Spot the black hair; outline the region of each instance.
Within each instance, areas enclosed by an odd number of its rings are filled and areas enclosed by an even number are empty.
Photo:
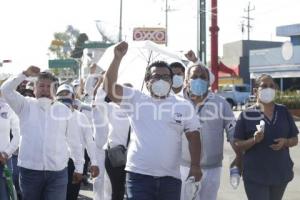
[[[166,62],[162,61],[155,61],[146,68],[145,79],[145,81],[149,81],[151,76],[151,68],[153,67],[162,68],[166,68],[170,71],[170,75],[171,81],[173,77],[173,73],[170,67]]]
[[[49,72],[43,72],[39,73],[37,80],[37,82],[41,80],[50,80],[53,84],[54,82],[54,87],[55,91],[57,89],[59,85],[59,81],[57,77],[53,74]]]
[[[173,68],[180,68],[184,74],[185,72],[185,68],[182,63],[178,62],[174,62],[170,64],[170,68],[172,69]]]
[[[187,77],[186,80],[187,82],[190,76],[190,72],[193,67],[199,67],[204,69],[207,74],[208,78],[208,81],[212,80],[211,79],[211,75],[209,74],[211,74],[208,68],[205,66],[201,64],[195,64],[193,65],[189,67],[188,66],[187,72],[185,76]]]

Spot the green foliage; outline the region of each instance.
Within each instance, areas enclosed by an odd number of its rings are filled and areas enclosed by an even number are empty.
[[[51,68],[50,70],[54,75],[58,76],[59,74],[59,70],[61,69],[55,68]]]
[[[74,50],[71,53],[71,57],[74,58],[81,58],[83,55],[84,44],[87,40],[88,42],[88,38],[87,34],[83,33],[82,33],[77,37],[77,41],[76,41]]]
[[[76,29],[69,25],[64,32],[58,32],[54,33],[54,38],[51,42],[49,48],[48,48],[53,59],[64,59],[69,58],[73,49],[74,49],[75,45],[77,39],[80,34],[79,30]]]
[[[281,104],[285,105],[290,109],[300,109],[300,93],[295,91],[288,91],[284,92],[278,92],[276,96],[275,102]]]

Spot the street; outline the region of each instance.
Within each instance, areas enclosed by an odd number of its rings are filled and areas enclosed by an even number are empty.
[[[244,189],[242,180],[240,183],[239,187],[236,191],[231,187],[229,177],[229,166],[231,162],[234,157],[234,155],[229,144],[227,143],[226,142],[224,149],[224,156],[222,173],[220,190],[219,191],[218,196],[218,200],[247,200]],[[298,144],[299,145],[290,149],[291,157],[294,162],[294,170],[295,176],[292,182],[290,182],[284,195],[283,200],[299,200],[300,198],[300,186],[299,188],[300,182],[300,145]],[[299,129],[300,127],[300,122],[297,122],[297,125]]]
[[[235,190],[231,187],[229,179],[229,166],[231,162],[234,157],[234,154],[231,148],[229,143],[226,142],[224,146],[224,156],[222,172],[221,183],[218,195],[218,200],[247,200],[244,189],[243,185],[243,181],[241,180],[240,184],[237,190]],[[292,182],[290,182],[285,193],[283,200],[300,200],[300,186],[299,188],[300,182],[300,146],[298,143],[298,146],[291,148],[290,152],[292,159],[294,162],[294,170],[295,176]],[[81,195],[80,199],[84,200],[88,200],[92,199],[92,186],[84,188],[80,193]],[[300,129],[300,121],[296,122],[298,129]]]

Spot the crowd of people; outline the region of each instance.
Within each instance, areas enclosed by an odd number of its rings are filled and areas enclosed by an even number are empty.
[[[199,61],[193,51],[189,51],[185,56],[191,62],[187,67],[181,62],[167,63],[163,61],[155,61],[146,68],[144,80],[147,90],[143,92],[136,89],[129,83],[117,84],[119,67],[128,49],[127,42],[121,42],[115,46],[113,60],[104,74],[95,63],[90,66],[90,73],[85,81],[76,80],[66,83],[59,83],[58,79],[51,72],[41,72],[38,67],[31,66],[16,76],[10,78],[2,84],[0,92],[0,200],[9,200],[5,177],[2,176],[5,165],[10,167],[19,199],[28,200],[77,200],[84,175],[89,171],[92,178],[94,200],[192,200],[216,200],[220,184],[225,135],[236,156],[230,165],[238,167],[243,178],[246,195],[251,200],[281,200],[288,184],[293,178],[293,164],[288,149],[297,145],[299,132],[291,115],[285,106],[274,103],[276,85],[271,76],[265,74],[256,79],[254,91],[258,102],[240,113],[239,119],[235,119],[232,109],[226,100],[210,90],[214,77],[210,70]],[[34,83],[23,84],[30,77],[38,77]],[[265,125],[263,129],[257,128],[262,120]]]

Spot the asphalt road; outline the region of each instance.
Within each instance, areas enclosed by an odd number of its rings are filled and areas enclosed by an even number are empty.
[[[222,172],[221,183],[220,189],[218,193],[218,200],[247,200],[244,189],[242,180],[237,190],[232,189],[229,178],[229,166],[231,162],[234,157],[234,155],[229,144],[225,144],[224,151],[224,156]],[[287,189],[283,198],[283,200],[299,200],[300,198],[300,145],[297,146],[290,149],[292,159],[294,162],[294,168],[295,176],[292,182],[289,183]],[[300,121],[299,123],[297,123],[299,129],[300,127]]]
[[[234,190],[231,186],[229,182],[229,166],[231,162],[234,157],[234,154],[229,144],[226,142],[224,149],[224,156],[222,172],[221,183],[220,188],[218,194],[218,200],[247,200],[244,189],[242,180],[237,190]],[[292,182],[290,182],[284,195],[283,200],[300,200],[300,145],[297,146],[290,149],[292,159],[294,162],[294,168],[295,176]],[[81,196],[79,199],[84,199],[88,200],[92,199],[91,185],[88,187],[86,187],[80,192]],[[299,129],[300,131],[300,122],[296,122]]]

